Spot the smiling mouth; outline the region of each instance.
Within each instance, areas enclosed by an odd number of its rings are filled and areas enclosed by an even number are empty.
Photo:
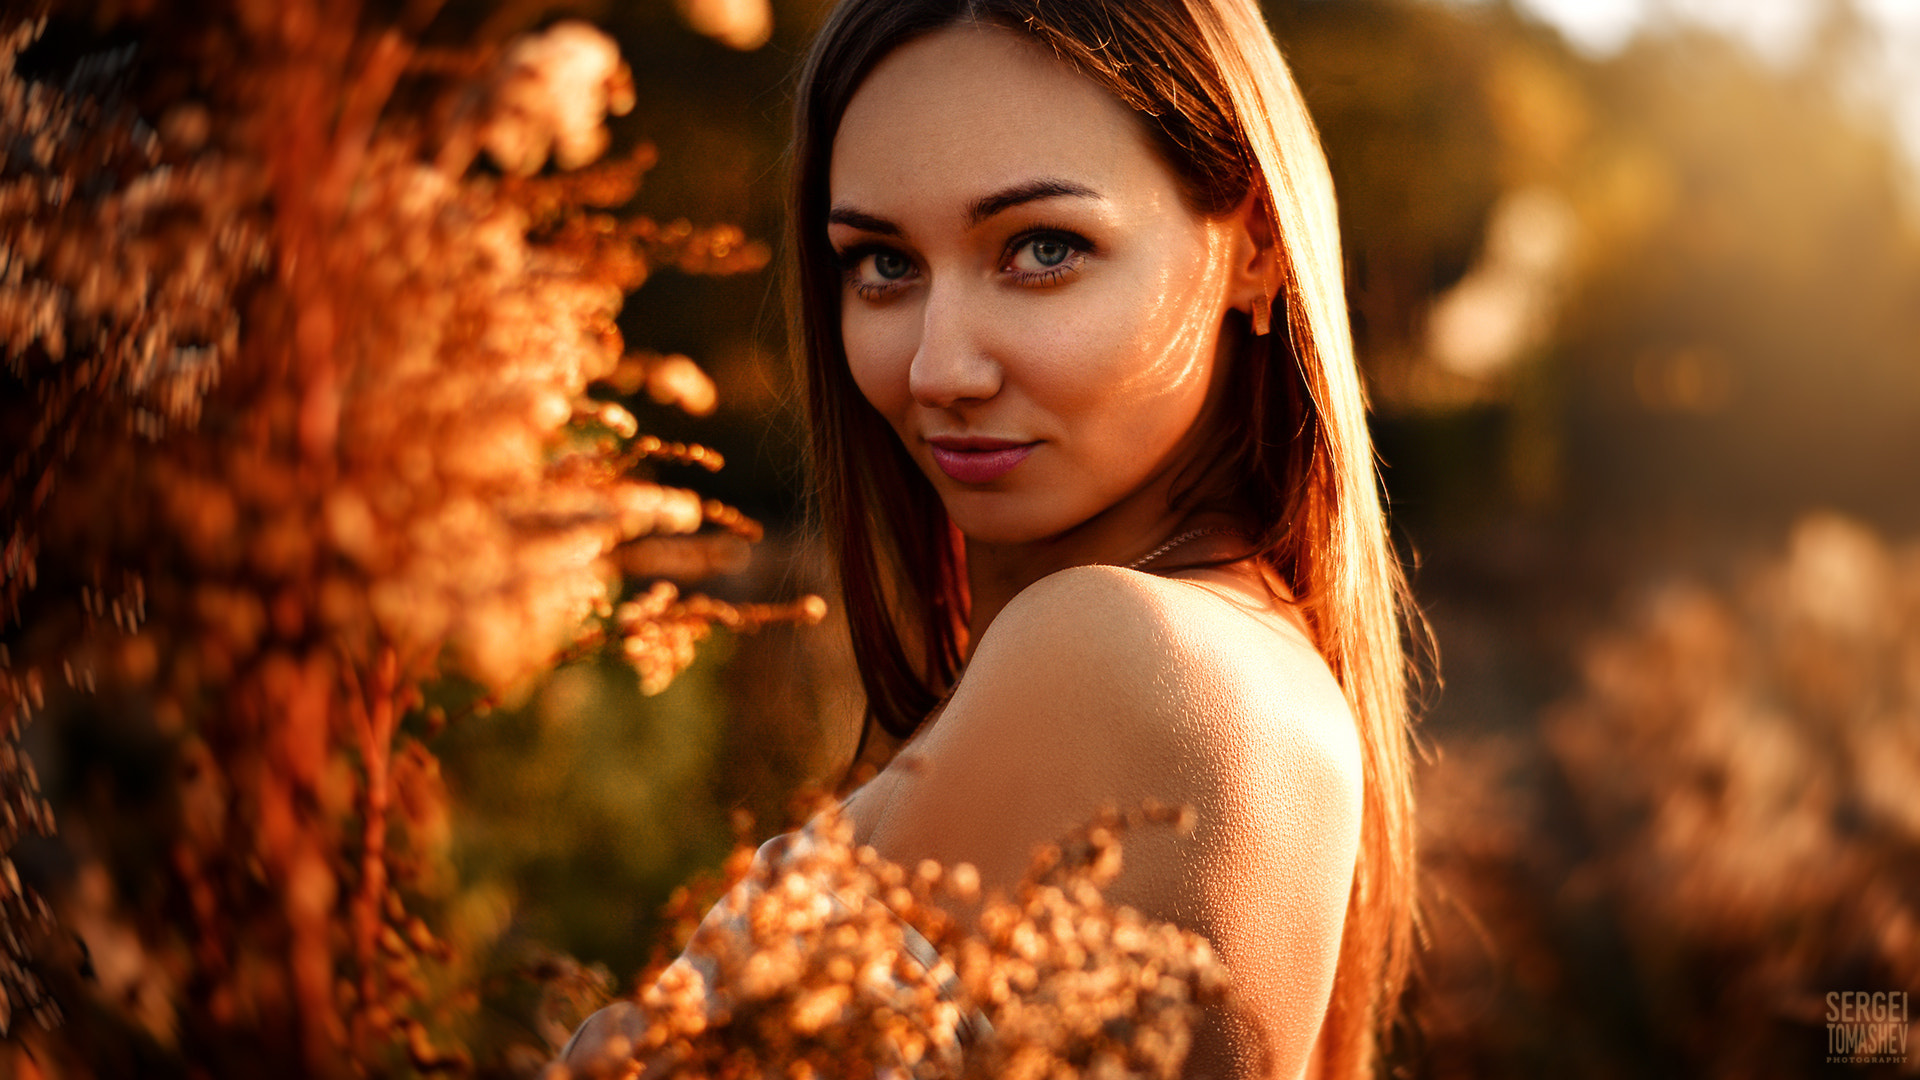
[[[1004,476],[1020,464],[1038,446],[1038,442],[1021,443],[1005,440],[971,437],[962,438],[938,437],[928,440],[935,465],[953,480],[966,484],[985,484]]]

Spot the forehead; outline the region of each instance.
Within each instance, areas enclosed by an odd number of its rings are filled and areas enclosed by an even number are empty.
[[[1073,180],[1113,196],[1131,188],[1175,189],[1175,178],[1154,152],[1142,126],[1127,106],[1030,39],[1001,27],[969,24],[948,28],[904,44],[876,65],[849,102],[832,146],[829,181],[832,201],[878,210],[903,198],[965,201],[1041,176]]]

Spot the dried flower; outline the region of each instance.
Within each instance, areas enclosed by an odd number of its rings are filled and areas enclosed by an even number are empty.
[[[909,871],[854,843],[850,824],[829,810],[802,831],[735,854],[746,873],[698,925],[683,959],[647,977],[640,997],[597,1018],[571,1056],[581,1075],[718,1077],[883,1075],[926,1077],[1172,1077],[1179,1073],[1200,1008],[1225,1005],[1226,975],[1202,937],[1107,904],[1100,891],[1118,873],[1120,835],[1145,823],[1191,827],[1191,814],[1151,808],[1130,814],[1105,813],[1062,844],[1041,850],[1013,897],[981,897],[974,868],[923,862]]]
[[[681,12],[693,29],[735,49],[750,50],[765,44],[772,32],[772,14],[769,0],[677,0]]]
[[[623,116],[635,105],[632,79],[613,42],[596,28],[578,21],[562,21],[541,33],[520,39],[508,50],[493,97],[492,113],[480,132],[481,143],[504,171],[523,176],[538,172],[550,154],[560,169],[577,169],[602,156],[608,144],[602,118],[609,113]]]
[[[653,479],[655,461],[720,464],[710,450],[649,438],[603,382],[631,365],[660,366],[655,397],[711,409],[711,388],[687,363],[628,358],[614,317],[655,265],[719,273],[758,269],[767,253],[733,229],[614,219],[653,159],[649,149],[572,174],[606,149],[605,115],[633,106],[632,80],[609,39],[579,22],[511,44],[491,73],[484,57],[416,53],[413,30],[341,21],[318,0],[238,0],[214,13],[147,5],[139,47],[87,60],[115,77],[50,85],[23,78],[15,61],[42,26],[8,17],[0,37],[0,351],[27,395],[1,403],[7,462],[0,487],[0,909],[6,931],[0,1028],[29,1013],[54,1022],[44,980],[51,907],[20,884],[7,857],[20,836],[53,828],[18,737],[48,683],[137,694],[153,724],[157,851],[140,910],[171,915],[131,922],[110,887],[76,891],[65,919],[153,977],[113,975],[112,986],[179,997],[164,1008],[94,997],[88,1007],[196,1062],[237,1041],[262,1048],[246,1070],[332,1076],[346,1068],[458,1070],[474,962],[442,942],[427,918],[452,887],[445,794],[432,752],[402,728],[430,681],[458,673],[490,699],[515,693],[564,657],[616,637],[651,689],[681,670],[706,627],[818,615],[816,603],[740,607],[658,590],[613,616],[625,583],[736,561],[759,527],[730,508]],[[69,1046],[45,1059],[85,1076],[87,1048]],[[154,75],[172,65],[208,73],[199,85]],[[510,175],[469,167],[480,146]]]
[[[1817,1070],[1829,990],[1920,990],[1920,802],[1920,546],[1894,547],[1856,521],[1815,513],[1795,524],[1785,551],[1725,584],[1676,578],[1649,590],[1633,616],[1584,647],[1579,691],[1547,712],[1540,743],[1515,735],[1452,744],[1422,787],[1423,844],[1441,904],[1421,1007],[1430,1075],[1483,1075],[1563,1046],[1569,1030],[1610,1056],[1592,1067],[1626,1073],[1650,1065],[1717,1077]],[[1600,986],[1634,1007],[1658,1005],[1617,1020],[1592,1006]]]

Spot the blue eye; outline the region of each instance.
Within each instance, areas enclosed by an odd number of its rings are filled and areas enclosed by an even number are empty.
[[[889,247],[863,246],[836,254],[847,286],[862,297],[871,300],[884,299],[907,287],[918,276],[914,261],[905,253]]]
[[[1071,253],[1071,248],[1064,242],[1056,238],[1043,238],[1032,241],[1029,246],[1035,261],[1045,267],[1052,267],[1063,263]]]
[[[1059,231],[1047,231],[1030,234],[1014,242],[1004,268],[1023,284],[1045,285],[1077,271],[1085,261],[1091,246],[1086,240],[1072,234]]]

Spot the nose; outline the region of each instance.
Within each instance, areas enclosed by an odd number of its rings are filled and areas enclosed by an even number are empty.
[[[916,403],[926,407],[941,408],[994,397],[1002,386],[1002,369],[981,341],[979,304],[969,304],[958,290],[931,289],[923,310],[921,335],[909,372],[909,389]]]

